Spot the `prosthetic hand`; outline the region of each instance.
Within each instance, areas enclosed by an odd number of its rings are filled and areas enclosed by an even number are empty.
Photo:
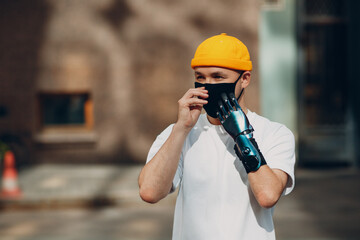
[[[237,101],[234,94],[230,93],[228,98],[227,94],[222,94],[222,101],[219,102],[219,110],[217,113],[219,119],[221,123],[225,129],[236,142],[234,148],[237,155],[242,162],[245,168],[247,173],[257,171],[261,166],[267,164],[262,154],[259,149],[252,132],[254,131],[247,118],[245,114],[242,110]]]

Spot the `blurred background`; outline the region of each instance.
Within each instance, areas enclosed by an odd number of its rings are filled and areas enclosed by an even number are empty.
[[[360,82],[357,74],[360,51],[360,2],[355,0],[160,0],[0,0],[0,162],[3,183],[5,174],[4,153],[9,149],[14,153],[18,175],[13,180],[20,193],[15,197],[1,195],[0,200],[0,239],[170,239],[175,194],[156,205],[142,204],[137,193],[137,176],[146,159],[147,152],[155,138],[165,127],[177,120],[177,100],[193,85],[193,73],[189,64],[196,48],[206,38],[224,32],[240,39],[248,46],[254,66],[251,85],[246,92],[246,100],[250,109],[272,120],[285,124],[295,133],[297,148],[297,185],[293,193],[279,202],[275,216],[278,239],[360,239],[360,197],[358,192],[360,185],[359,167],[360,161],[359,141],[360,133]]]

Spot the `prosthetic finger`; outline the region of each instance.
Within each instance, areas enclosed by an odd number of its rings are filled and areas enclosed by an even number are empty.
[[[219,112],[215,113],[217,114],[217,116],[219,119],[221,123],[222,124],[223,124],[225,120],[224,119],[220,113]]]
[[[220,111],[219,112],[221,116],[225,119],[228,117],[228,112],[225,108],[222,102],[220,101],[218,102]]]
[[[241,110],[241,109],[240,105],[239,105],[237,100],[234,94],[235,93],[231,93],[229,94],[230,100],[237,111]]]
[[[228,96],[224,93],[223,92],[221,96],[222,98],[222,99],[225,104],[227,108],[229,113],[230,113],[234,111],[234,109],[229,100]]]
[[[224,106],[224,102],[221,100],[218,101],[218,106],[220,110],[220,112],[225,119],[229,116],[229,113],[228,108],[225,104]]]

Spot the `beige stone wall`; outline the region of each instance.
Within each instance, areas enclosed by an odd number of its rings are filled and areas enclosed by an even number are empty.
[[[58,0],[36,1],[14,1],[7,0],[0,4],[0,24],[4,38],[0,38],[0,50],[4,57],[0,59],[0,104],[6,107],[8,114],[4,117],[0,117],[0,133],[9,132],[28,136],[33,161],[48,162],[57,161],[90,162],[114,162],[143,161],[152,142],[160,131],[176,120],[177,110],[177,101],[187,89],[193,86],[193,76],[190,61],[198,44],[208,37],[224,32],[239,38],[248,46],[254,65],[253,82],[246,94],[247,102],[251,109],[259,111],[259,102],[257,76],[259,1],[247,0],[184,0],[180,1],[162,0],[145,1],[141,0],[78,0],[72,1]],[[94,129],[83,135],[68,133],[53,133],[50,137],[43,133],[38,123],[39,114],[36,105],[36,95],[41,92],[73,92],[76,91],[88,91],[94,101]]]

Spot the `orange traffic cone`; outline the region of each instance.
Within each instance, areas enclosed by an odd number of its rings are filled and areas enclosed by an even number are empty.
[[[13,153],[14,152],[8,151],[4,154],[4,167],[2,179],[2,186],[1,197],[4,198],[17,198],[21,196],[21,192],[19,186],[18,187],[17,172],[15,166],[15,157]]]

